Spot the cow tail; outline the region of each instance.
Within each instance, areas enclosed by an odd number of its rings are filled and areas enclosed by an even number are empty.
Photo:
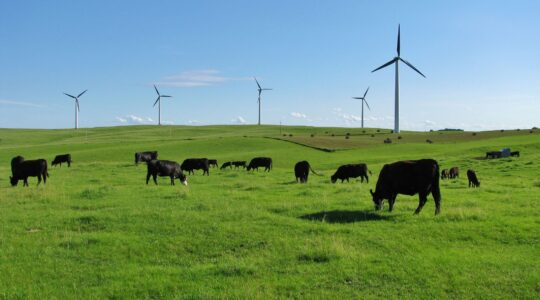
[[[313,169],[311,166],[309,167],[312,173],[319,176],[322,176],[322,174],[319,174],[313,170]]]

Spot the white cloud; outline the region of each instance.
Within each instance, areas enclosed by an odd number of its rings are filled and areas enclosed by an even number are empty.
[[[424,125],[429,126],[433,126],[437,124],[433,121],[427,120],[426,120],[424,121]]]
[[[251,78],[240,78],[226,77],[222,75],[220,71],[211,69],[207,70],[199,70],[187,71],[183,72],[178,75],[168,76],[155,84],[166,87],[185,88],[199,87],[206,86],[210,86],[230,81],[241,80],[248,80]]]
[[[243,117],[239,116],[231,120],[232,123],[239,124],[246,124],[247,122]]]
[[[303,119],[307,119],[307,116],[305,114],[297,112],[291,112],[290,115],[295,118]]]
[[[133,115],[128,115],[124,117],[116,117],[116,120],[121,123],[128,124],[150,124],[155,123],[153,119],[149,117],[141,117]],[[172,122],[166,121],[161,122],[164,124],[173,124]]]
[[[0,100],[0,104],[7,105],[25,106],[29,107],[33,107],[42,108],[46,106],[42,105],[32,103],[8,100]]]
[[[190,125],[194,125],[201,124],[201,122],[197,120],[189,120],[186,122]]]

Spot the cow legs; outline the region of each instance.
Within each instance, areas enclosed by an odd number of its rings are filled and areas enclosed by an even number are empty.
[[[44,172],[43,175],[43,180],[44,184],[46,184],[47,178],[47,172]]]
[[[173,174],[172,176],[170,176],[171,181],[171,185],[175,185],[174,180],[175,179]]]
[[[37,185],[39,186],[40,182],[41,184],[42,178],[41,174],[37,174],[39,175],[36,177],[38,177],[38,181]]]
[[[154,180],[155,185],[158,185],[157,180],[157,174],[153,174],[152,176],[153,178],[153,182]]]
[[[389,199],[389,212],[392,212],[396,197],[397,197],[397,194],[393,194]]]
[[[427,201],[427,195],[424,193],[420,193],[419,196],[419,205],[416,210],[414,214],[419,214],[421,211],[423,207]]]
[[[146,178],[146,184],[148,184],[151,174],[152,173],[148,172]]]
[[[23,186],[29,186],[28,181],[27,179],[29,178],[25,177],[24,180]]]

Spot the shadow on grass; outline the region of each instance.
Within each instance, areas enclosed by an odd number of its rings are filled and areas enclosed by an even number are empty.
[[[337,210],[327,211],[304,215],[299,217],[301,219],[315,221],[319,221],[329,223],[351,223],[358,222],[373,221],[388,220],[392,218],[391,216],[381,215],[377,213],[369,211],[359,211]]]

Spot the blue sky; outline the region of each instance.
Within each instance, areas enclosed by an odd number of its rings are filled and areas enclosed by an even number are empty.
[[[162,92],[175,98],[163,100],[162,120],[174,124],[252,124],[257,122],[257,90],[251,76],[257,76],[265,87],[275,88],[263,95],[262,121],[266,124],[295,124],[319,126],[360,126],[361,103],[350,98],[362,95],[367,86],[371,87],[367,98],[372,110],[366,112],[365,126],[393,128],[394,71],[391,67],[374,73],[370,72],[395,56],[397,25],[401,24],[401,56],[425,73],[425,79],[401,64],[401,128],[415,130],[437,129],[446,127],[476,130],[540,126],[540,34],[540,1],[275,1],[96,1],[1,1],[0,7],[0,127],[35,128],[68,128],[74,126],[73,102],[63,92],[77,94],[88,88],[81,100],[80,127],[86,127],[152,123],[157,122],[157,108],[151,107],[156,96],[151,84],[156,83]]]

